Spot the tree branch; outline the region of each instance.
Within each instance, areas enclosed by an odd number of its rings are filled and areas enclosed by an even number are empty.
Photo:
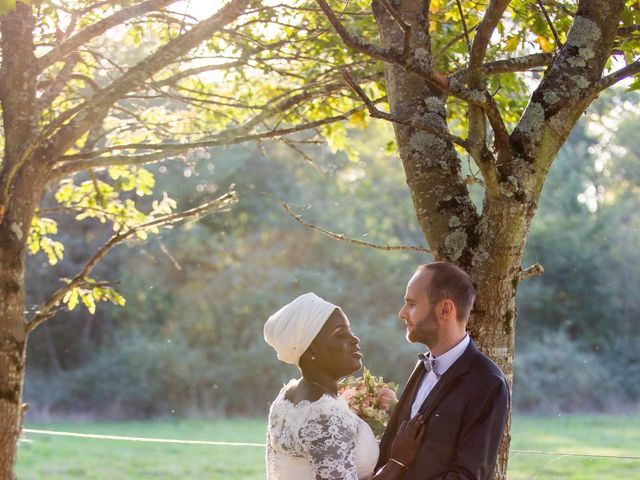
[[[366,54],[377,59],[392,63],[399,63],[402,56],[401,52],[394,49],[389,49],[376,45],[370,43],[358,36],[352,35],[342,24],[334,11],[325,0],[316,0],[316,1],[334,28],[345,44],[355,50]]]
[[[550,64],[553,58],[553,54],[549,53],[538,53],[529,55],[494,61],[485,63],[482,67],[484,75],[507,73],[512,73],[529,70],[532,68],[546,66]],[[465,82],[468,80],[469,68],[463,68],[449,75],[451,81]]]
[[[161,161],[170,157],[174,154],[182,153],[194,148],[187,144],[184,149],[177,148],[174,150],[168,149],[148,154],[138,155],[128,155],[110,156],[106,157],[100,156],[88,157],[95,152],[89,152],[84,159],[65,162],[53,168],[49,183],[55,183],[75,173],[96,168],[104,168],[115,165],[142,165]]]
[[[66,151],[76,140],[94,124],[104,111],[109,109],[111,105],[132,90],[137,88],[159,71],[195,47],[241,15],[251,0],[232,0],[207,19],[200,22],[187,32],[173,39],[147,58],[130,69],[82,105],[81,111],[51,139],[49,151],[54,158]]]
[[[422,130],[437,136],[443,139],[459,145],[467,150],[469,146],[468,141],[459,137],[450,134],[446,131],[438,129],[428,124],[411,120],[407,120],[396,117],[389,113],[379,110],[355,81],[346,70],[343,70],[343,76],[345,80],[366,106],[371,116],[372,117],[386,120],[394,123],[408,126]]]
[[[576,15],[576,11],[569,8],[564,4],[561,2],[554,0],[543,0],[546,5],[557,8],[569,17],[573,17]]]
[[[603,78],[596,83],[595,87],[598,92],[610,87],[616,83],[637,73],[640,72],[640,59],[639,59],[612,73]]]
[[[470,83],[475,83],[482,80],[482,66],[490,39],[504,12],[511,0],[492,0],[489,5],[475,33],[471,49],[469,66],[470,76]]]
[[[76,53],[71,53],[66,60],[64,65],[60,71],[53,80],[46,90],[37,101],[37,107],[39,111],[43,110],[55,100],[69,80],[72,77],[74,68],[80,60],[80,55]]]
[[[125,8],[98,22],[86,28],[62,43],[38,59],[38,68],[41,71],[73,52],[93,38],[102,34],[108,30],[123,23],[125,21],[165,7],[166,6],[178,0],[149,0],[142,3]]]
[[[631,74],[634,68],[630,66],[602,80],[602,73],[610,56],[620,20],[625,7],[622,0],[580,0],[574,23],[568,32],[565,44],[560,48],[539,84],[532,94],[528,105],[510,136],[513,150],[517,152],[519,157],[530,162],[536,167],[530,171],[547,170],[560,147],[581,115],[597,94],[598,86],[604,86],[622,76]],[[532,193],[524,187],[531,178],[530,174],[522,175],[523,171],[512,162],[501,162],[499,166],[502,178],[511,178],[510,184],[503,184],[511,192],[526,195]],[[592,31],[598,33],[591,36],[586,33]]]
[[[511,156],[511,144],[509,134],[498,106],[493,97],[487,92],[487,106],[485,111],[495,136],[495,147],[496,149],[509,157]]]
[[[634,35],[635,33],[640,32],[640,25],[629,25],[631,26],[622,27],[618,29],[617,33],[617,37],[626,38]]]
[[[302,219],[300,214],[294,214],[286,203],[282,201],[282,205],[285,211],[295,220],[305,226],[322,233],[334,239],[344,241],[365,247],[389,251],[404,250],[423,252],[428,253],[432,253],[429,249],[422,247],[407,245],[392,246],[390,245],[381,245],[350,238],[343,235],[332,232],[307,222]]]
[[[49,183],[61,180],[74,173],[92,168],[103,168],[110,165],[143,164],[155,162],[163,160],[170,156],[197,148],[226,146],[265,139],[285,136],[347,119],[352,115],[366,108],[363,104],[342,114],[307,123],[293,127],[276,129],[258,133],[234,136],[234,132],[230,131],[220,133],[210,140],[181,144],[136,144],[118,145],[83,154],[77,154],[59,157],[59,165],[53,168]],[[126,150],[158,150],[158,152],[142,155],[126,155],[105,157],[99,156],[116,150]]]
[[[139,232],[155,228],[169,226],[188,218],[197,218],[203,215],[219,211],[237,201],[236,192],[232,190],[225,194],[211,201],[185,211],[162,216],[142,224],[114,234],[87,262],[79,273],[67,284],[52,294],[41,306],[31,320],[27,322],[26,327],[27,332],[32,332],[45,321],[55,314],[56,309],[67,293],[87,282],[88,277],[97,264],[117,245]]]
[[[151,85],[156,88],[173,85],[176,82],[184,78],[200,74],[201,73],[229,69],[235,67],[241,66],[246,64],[246,59],[239,59],[239,60],[221,64],[207,65],[183,70],[169,77],[159,80],[154,80]]]
[[[485,98],[481,91],[466,88],[460,83],[449,83],[447,77],[426,67],[417,59],[405,59],[404,54],[396,49],[390,49],[371,44],[360,37],[350,34],[325,0],[316,0],[334,28],[345,44],[355,50],[377,59],[390,63],[400,65],[408,71],[419,76],[440,90],[472,104],[485,105]]]
[[[482,67],[491,36],[508,5],[510,0],[492,0],[489,5],[477,29],[471,46],[467,84],[471,90],[485,90],[485,79],[484,72]],[[483,109],[476,105],[470,103],[468,112],[470,153],[476,159],[480,159],[487,142],[486,138],[487,132],[485,117],[486,113],[496,134],[497,143],[498,147],[504,146],[505,128],[498,108],[490,95],[486,94],[485,97],[487,101]]]

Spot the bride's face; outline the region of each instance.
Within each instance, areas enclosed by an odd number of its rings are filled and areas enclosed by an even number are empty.
[[[313,354],[316,358],[315,362],[324,370],[335,378],[340,378],[359,370],[362,366],[362,355],[359,345],[359,338],[352,333],[348,320],[339,310],[335,310],[326,322],[312,343]]]

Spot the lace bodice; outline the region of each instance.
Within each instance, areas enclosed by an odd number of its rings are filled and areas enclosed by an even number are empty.
[[[297,380],[293,380],[280,391],[270,410],[267,437],[267,480],[361,480],[370,478],[378,458],[379,451],[378,444],[369,426],[352,412],[342,398],[334,398],[326,394],[315,402],[305,401],[294,404],[285,398],[285,391]]]

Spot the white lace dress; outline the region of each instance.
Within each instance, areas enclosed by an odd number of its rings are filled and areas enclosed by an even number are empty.
[[[298,380],[292,380],[281,391],[271,406],[267,435],[267,450],[266,455],[268,480],[363,480],[372,477],[379,453],[378,443],[370,427],[352,412],[342,398],[335,398],[326,394],[315,402],[305,401],[294,404],[284,397],[286,389]]]

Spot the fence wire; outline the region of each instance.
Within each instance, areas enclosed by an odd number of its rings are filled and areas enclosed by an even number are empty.
[[[215,446],[256,447],[265,448],[267,444],[261,443],[196,440],[166,439],[161,438],[135,437],[114,435],[94,434],[45,430],[33,429],[23,429],[23,433],[42,435],[74,437],[81,438],[104,440],[170,444],[207,445]],[[546,455],[551,455],[573,457],[582,457],[601,458],[623,460],[640,460],[640,456],[619,455],[594,454],[571,452],[555,452],[536,450],[527,450],[511,449],[509,452],[519,454]],[[20,441],[31,442],[32,440],[23,437]]]

